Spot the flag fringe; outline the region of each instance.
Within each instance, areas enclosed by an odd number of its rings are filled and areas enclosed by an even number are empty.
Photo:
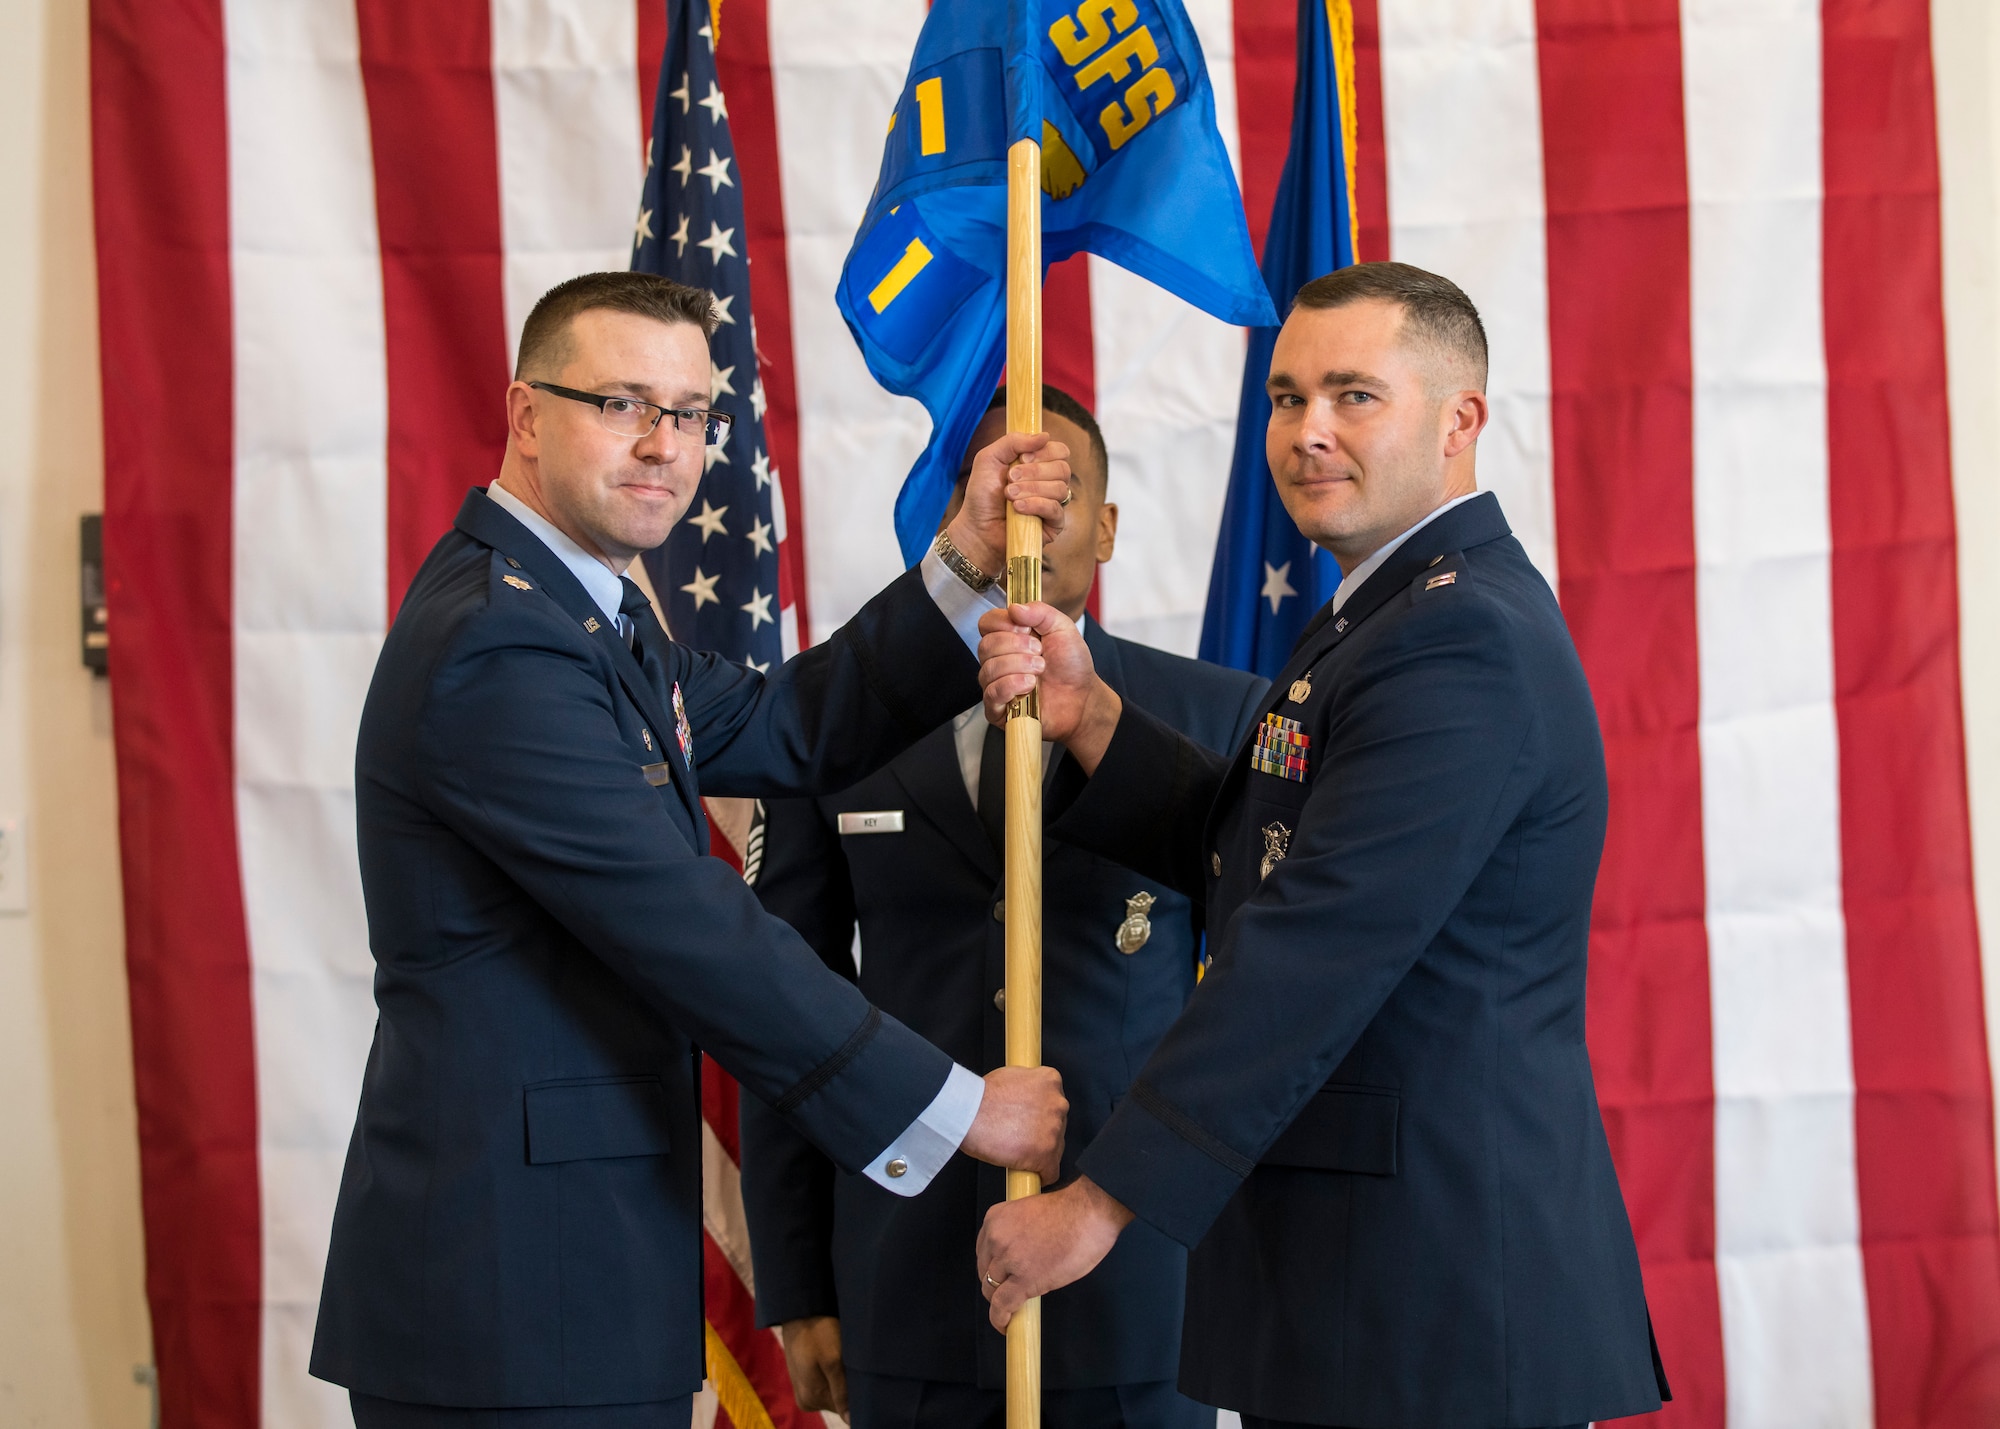
[[[712,1323],[704,1319],[707,1376],[720,1406],[736,1429],[775,1429],[774,1421],[748,1377]]]

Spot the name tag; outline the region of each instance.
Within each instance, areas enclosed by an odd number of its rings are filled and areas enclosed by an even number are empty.
[[[842,813],[837,816],[837,831],[842,835],[897,833],[904,831],[904,811],[899,809],[877,811]]]
[[[665,761],[641,766],[641,771],[650,786],[661,787],[671,783],[671,776],[669,764]]]

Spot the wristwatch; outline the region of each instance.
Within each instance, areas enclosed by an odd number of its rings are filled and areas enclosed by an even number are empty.
[[[947,531],[940,530],[933,544],[933,550],[948,569],[976,593],[984,593],[995,584],[996,577],[987,574],[959,550],[950,539]]]

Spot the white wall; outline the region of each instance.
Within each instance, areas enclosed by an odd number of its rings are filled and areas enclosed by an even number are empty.
[[[10,1429],[135,1429],[148,1423],[149,1391],[133,1382],[133,1367],[152,1360],[143,1286],[135,1120],[120,916],[108,692],[80,666],[78,516],[101,508],[102,466],[88,142],[86,0],[0,0],[0,196],[0,527],[0,819],[25,818],[28,838],[27,912],[0,914],[0,1424]]]

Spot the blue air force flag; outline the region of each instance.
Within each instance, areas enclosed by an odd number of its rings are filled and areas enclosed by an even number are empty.
[[[692,510],[659,549],[645,553],[646,566],[676,639],[764,669],[783,657],[777,546],[784,524],[782,491],[769,460],[762,417],[765,405],[752,321],[744,208],[724,97],[718,83],[708,0],[672,0],[631,267],[711,291],[721,319],[711,342],[711,406],[734,417],[723,446],[708,448],[707,467]]]
[[[1083,251],[1096,252],[1232,324],[1268,325],[1277,321],[1248,240],[1239,192],[1215,123],[1212,93],[1198,41],[1178,0],[936,0],[926,21],[889,128],[876,187],[842,273],[836,300],[874,376],[889,390],[921,400],[933,420],[931,440],[897,497],[895,522],[904,557],[915,563],[931,541],[972,429],[986,409],[1004,365],[1007,150],[1019,138],[1042,144],[1044,265]]]
[[[1302,536],[1277,496],[1265,453],[1265,435],[1272,406],[1265,387],[1278,328],[1264,325],[1249,334],[1240,398],[1236,444],[1211,576],[1199,653],[1201,658],[1273,677],[1286,662],[1306,619],[1332,596],[1342,577],[1334,559]],[[1353,183],[1354,56],[1350,12],[1347,5],[1299,0],[1297,74],[1290,146],[1276,196],[1261,269],[1270,295],[1281,312],[1304,282],[1355,262]]]

